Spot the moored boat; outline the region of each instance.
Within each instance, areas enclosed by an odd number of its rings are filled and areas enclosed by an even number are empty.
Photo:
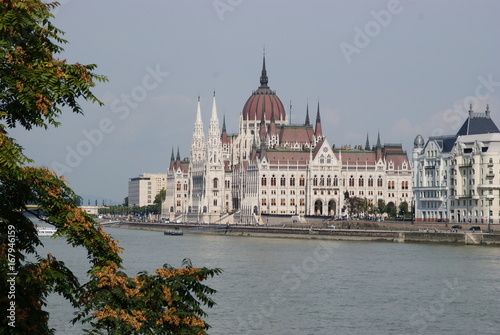
[[[57,229],[53,227],[36,227],[38,236],[53,236],[57,231]]]
[[[183,231],[181,230],[171,230],[169,231],[164,231],[164,235],[181,236],[183,235]]]

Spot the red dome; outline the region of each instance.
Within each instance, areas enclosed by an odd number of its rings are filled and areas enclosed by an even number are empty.
[[[275,92],[268,87],[268,80],[265,65],[265,57],[263,60],[263,67],[260,80],[261,86],[255,91],[254,91],[245,104],[243,111],[243,120],[254,120],[261,121],[263,114],[266,121],[270,121],[273,114],[276,121],[284,121],[286,118],[286,113],[283,105],[281,101],[277,96]]]
[[[264,88],[260,87],[257,91],[253,92],[252,96],[248,99],[243,109],[243,120],[254,120],[261,121],[264,112],[264,117],[266,121],[270,121],[273,113],[276,121],[284,121],[286,117],[286,113],[283,105],[281,101],[275,93],[268,88]]]

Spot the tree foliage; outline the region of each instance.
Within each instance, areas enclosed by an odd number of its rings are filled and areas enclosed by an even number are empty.
[[[47,296],[52,293],[58,293],[67,299],[79,312],[73,322],[84,322],[90,325],[92,334],[204,334],[208,326],[202,319],[206,314],[201,307],[215,304],[210,297],[215,291],[202,283],[206,278],[219,274],[221,269],[194,268],[188,261],[179,270],[166,265],[151,275],[144,272],[129,278],[122,268],[121,250],[115,241],[88,215],[76,206],[80,199],[67,185],[63,178],[45,168],[27,166],[31,161],[24,156],[22,147],[9,137],[7,129],[19,126],[25,128],[59,126],[57,119],[64,109],[77,113],[83,113],[78,101],[82,99],[101,104],[91,91],[96,82],[105,81],[105,77],[94,74],[95,65],[70,64],[56,57],[63,50],[61,45],[67,42],[60,36],[64,33],[50,23],[52,10],[58,3],[45,3],[39,0],[12,0],[0,2],[0,292],[7,292],[0,297],[0,309],[4,312],[15,306],[11,318],[2,317],[0,324],[1,333],[22,334],[53,334],[55,330],[48,328],[49,315],[46,310]],[[34,215],[58,228],[56,237],[64,238],[73,246],[84,246],[90,265],[86,282],[82,284],[68,267],[53,255],[40,255],[36,250],[41,243],[33,223],[23,215],[28,203],[36,203],[46,216]]]
[[[407,202],[405,201],[404,201],[400,203],[398,207],[399,211],[398,214],[404,216],[408,215],[409,213],[409,207]]]
[[[392,201],[387,204],[386,211],[389,217],[395,217],[397,213],[397,209],[395,204]]]
[[[387,207],[386,203],[384,199],[378,199],[377,208],[379,213],[381,214],[386,213],[387,209]]]

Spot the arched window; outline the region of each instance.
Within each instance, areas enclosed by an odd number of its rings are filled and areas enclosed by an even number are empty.
[[[338,178],[335,174],[333,182],[333,186],[338,186]]]
[[[299,181],[299,186],[305,186],[305,179],[303,175],[301,175]]]
[[[290,178],[290,186],[295,186],[295,178],[293,174]]]
[[[327,186],[332,186],[332,181],[330,175],[328,175],[327,178]]]
[[[176,188],[177,191],[180,191],[181,189],[181,183],[179,183],[181,182],[177,183]]]
[[[218,178],[214,178],[213,181],[213,188],[218,188]]]
[[[359,178],[358,185],[359,187],[363,187],[364,185],[364,181],[363,176],[360,176]]]
[[[373,177],[371,176],[369,176],[368,182],[368,186],[371,187],[373,187]]]
[[[276,176],[274,175],[272,175],[271,180],[271,186],[276,186]]]
[[[349,185],[350,187],[354,186],[354,177],[351,175],[349,179]]]
[[[266,175],[263,175],[261,179],[261,186],[266,186],[267,184],[267,180]]]
[[[378,187],[382,187],[383,185],[383,181],[381,176],[379,176],[377,181],[377,185]]]
[[[280,186],[286,186],[286,182],[285,175],[282,175],[281,178],[280,182]]]
[[[317,186],[318,182],[318,179],[316,175],[314,175],[313,182],[313,186]]]

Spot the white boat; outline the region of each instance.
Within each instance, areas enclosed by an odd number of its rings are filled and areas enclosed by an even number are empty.
[[[37,233],[39,237],[44,236],[50,236],[54,235],[57,231],[57,229],[53,227],[37,227]]]

